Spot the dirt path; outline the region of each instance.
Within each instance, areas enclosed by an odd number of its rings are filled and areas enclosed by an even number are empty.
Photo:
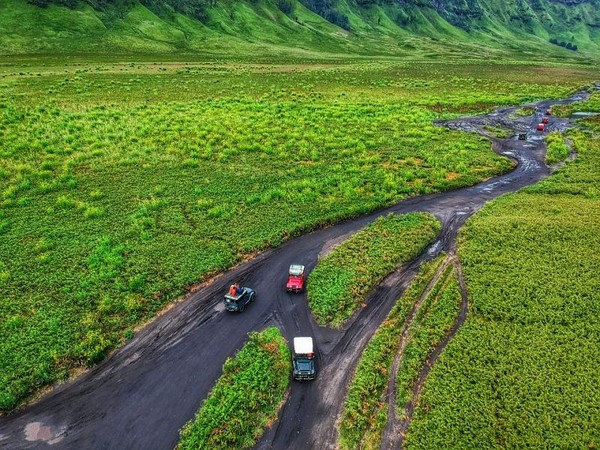
[[[364,347],[408,284],[415,276],[422,262],[454,247],[458,230],[467,219],[491,199],[539,181],[550,173],[544,162],[545,149],[542,138],[532,131],[542,111],[558,101],[537,103],[538,117],[513,120],[510,116],[516,108],[503,108],[487,116],[460,120],[446,124],[451,128],[478,131],[485,124],[495,124],[500,120],[510,122],[515,130],[528,129],[528,141],[493,139],[494,150],[519,162],[512,172],[469,188],[408,199],[390,208],[299,237],[224,274],[169,310],[108,359],[75,381],[62,385],[36,403],[11,415],[0,417],[0,446],[4,449],[50,448],[81,449],[172,449],[177,442],[179,429],[192,417],[220,374],[223,362],[244,344],[248,332],[271,325],[278,325],[288,340],[297,335],[313,335],[317,343],[319,376],[312,383],[293,383],[289,398],[281,412],[280,419],[265,435],[257,447],[261,449],[335,449],[337,440],[336,420],[342,408],[349,379]],[[385,279],[370,295],[366,306],[340,331],[319,327],[313,322],[303,295],[289,295],[283,289],[287,267],[292,263],[300,263],[312,270],[322,249],[342,236],[358,230],[380,215],[424,211],[435,214],[442,221],[442,230],[438,240],[423,254]],[[258,299],[242,314],[225,314],[221,303],[222,293],[233,279],[256,289]],[[551,127],[561,129],[569,125],[568,119],[557,119]],[[582,100],[585,94],[581,93],[562,102]]]
[[[404,354],[405,349],[409,342],[415,317],[417,316],[424,302],[429,296],[431,292],[438,283],[441,277],[449,265],[454,262],[455,256],[445,258],[440,266],[413,307],[406,319],[404,325],[399,346],[393,361],[392,370],[391,370],[385,395],[385,399],[388,405],[387,421],[387,425],[385,429],[380,450],[384,450],[398,448],[398,438],[404,431],[401,426],[402,425],[396,413],[397,407],[397,380],[400,363]]]
[[[461,292],[461,304],[458,316],[453,326],[450,331],[445,337],[433,350],[427,358],[418,376],[414,387],[413,388],[411,398],[403,408],[404,414],[402,419],[398,420],[397,416],[388,416],[388,424],[382,442],[381,449],[399,449],[403,448],[406,433],[412,421],[415,408],[419,400],[426,380],[433,366],[436,362],[443,351],[466,321],[469,305],[465,282],[462,272],[462,267],[456,255],[451,255],[452,263],[456,268]],[[390,410],[396,411],[396,398],[394,395],[389,404]],[[387,433],[388,428],[393,428],[394,433]]]

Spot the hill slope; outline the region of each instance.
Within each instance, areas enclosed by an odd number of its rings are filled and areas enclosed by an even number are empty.
[[[474,53],[481,48],[529,54],[534,57],[541,52],[564,57],[575,57],[600,51],[600,0],[453,0],[449,1],[431,0],[180,0],[0,0],[0,45],[4,54],[43,52],[111,52],[116,50],[146,52],[206,52],[223,56],[248,52],[271,54],[291,49],[295,52],[359,53],[372,55],[385,54],[449,54]]]

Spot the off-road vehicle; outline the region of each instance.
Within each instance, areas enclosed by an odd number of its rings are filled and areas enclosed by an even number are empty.
[[[292,358],[293,372],[293,378],[296,380],[313,380],[316,376],[316,368],[315,364],[313,340],[312,337],[295,337],[293,340],[293,354]]]
[[[224,297],[224,303],[225,307],[228,311],[235,312],[243,312],[247,304],[255,300],[256,294],[254,290],[244,286],[239,294],[233,294],[227,293]]]

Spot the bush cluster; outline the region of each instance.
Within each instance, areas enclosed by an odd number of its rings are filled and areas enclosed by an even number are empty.
[[[254,332],[249,335],[249,341],[236,355],[225,362],[222,375],[194,418],[182,430],[177,450],[207,449],[248,449],[253,447],[266,428],[277,419],[278,409],[282,402],[289,384],[291,368],[291,356],[286,343],[277,328],[269,328],[259,333]]]
[[[310,308],[320,324],[340,327],[355,312],[362,306],[372,288],[402,264],[413,259],[429,244],[433,241],[441,228],[440,224],[433,215],[422,213],[412,213],[400,216],[392,214],[378,219],[351,237],[319,262],[308,278],[307,293]]]

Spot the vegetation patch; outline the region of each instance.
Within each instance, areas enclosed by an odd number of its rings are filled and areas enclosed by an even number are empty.
[[[397,406],[402,411],[406,404],[411,400],[412,392],[420,373],[432,351],[439,345],[452,328],[459,312],[462,298],[455,267],[449,266],[423,304],[417,315],[409,337],[409,342],[405,349],[400,362],[397,380]]]
[[[561,41],[555,38],[553,38],[549,39],[550,44],[551,43],[558,46],[563,47],[569,50],[575,51],[579,50],[577,45],[570,42]]]
[[[527,117],[532,116],[535,112],[535,108],[527,106],[519,108],[515,111],[515,115],[519,117]]]
[[[546,163],[550,165],[566,160],[569,155],[570,149],[565,141],[565,137],[559,132],[553,132],[547,136],[546,140],[547,146]]]
[[[405,215],[390,215],[380,218],[354,235],[321,260],[309,276],[307,291],[310,306],[319,324],[339,327],[358,309],[362,306],[372,288],[396,268],[417,256],[429,244],[434,240],[441,227],[440,223],[432,215],[423,213],[412,213]]]
[[[341,448],[350,450],[358,448],[371,449],[379,448],[382,435],[387,419],[387,408],[388,404],[383,397],[390,376],[390,372],[394,356],[397,352],[405,321],[414,304],[419,300],[443,260],[443,256],[432,262],[424,263],[419,273],[410,286],[394,306],[386,319],[364,350],[349,388],[344,407],[342,419],[340,426],[340,442]]]
[[[511,168],[511,162],[491,152],[488,140],[434,126],[433,120],[454,117],[455,110],[474,113],[503,104],[518,104],[543,97],[563,97],[579,85],[590,82],[598,73],[566,67],[544,67],[544,78],[537,76],[540,69],[531,65],[440,62],[410,62],[398,60],[310,60],[289,58],[251,62],[242,58],[209,59],[191,56],[185,63],[166,55],[160,63],[153,55],[128,56],[41,55],[34,57],[5,57],[0,65],[0,279],[0,409],[9,410],[49,383],[67,378],[74,369],[92,365],[131,336],[133,330],[195,284],[255,253],[303,232],[389,205],[403,198],[474,184]]]
[[[460,248],[471,304],[468,320],[432,369],[407,437],[407,449],[450,448],[595,448],[600,440],[600,391],[596,388],[600,368],[600,305],[598,301],[600,261],[598,257],[600,240],[600,128],[593,133],[571,132],[579,157],[541,183],[492,202],[470,220],[462,234]]]
[[[484,125],[483,129],[487,131],[490,135],[496,138],[504,139],[509,137],[515,133],[511,130],[500,126]]]
[[[185,450],[209,448],[228,449],[245,449],[252,448],[268,426],[277,419],[278,410],[289,384],[291,365],[291,356],[286,343],[277,328],[269,328],[259,333],[250,333],[248,342],[236,355],[225,362],[222,375],[194,418],[182,429],[178,449]]]
[[[553,105],[552,110],[553,114],[559,117],[568,117],[575,113],[580,112],[589,112],[600,113],[600,93],[595,92],[585,101],[581,101],[563,105]]]

